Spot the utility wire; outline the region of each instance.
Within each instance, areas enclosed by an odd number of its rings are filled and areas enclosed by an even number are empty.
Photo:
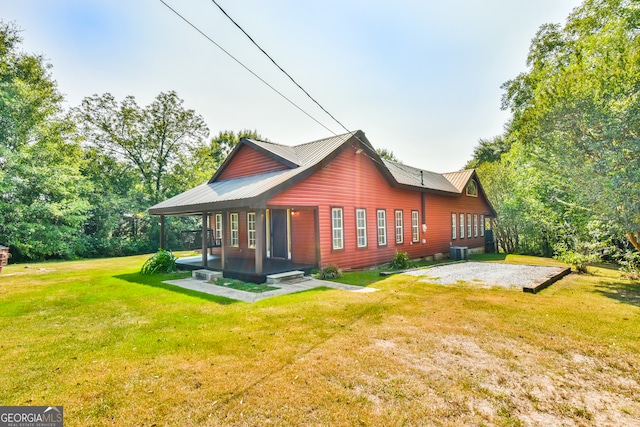
[[[158,0],[186,23],[194,29],[228,56],[259,80],[283,98],[299,110],[318,124],[337,137],[337,134],[298,105],[262,78],[253,71],[247,66],[207,35],[182,15],[170,6],[163,0]],[[334,117],[329,114],[332,118]]]
[[[352,132],[346,127],[338,120],[326,109],[303,88],[299,83],[276,62],[242,27],[224,10],[216,0],[211,0],[220,10],[239,30],[243,32],[248,39],[284,74],[309,98],[321,109],[337,123],[347,132]]]

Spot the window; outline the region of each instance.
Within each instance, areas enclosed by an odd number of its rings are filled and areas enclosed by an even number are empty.
[[[239,247],[239,228],[238,213],[230,213],[230,245],[233,247]]]
[[[477,185],[476,181],[472,179],[472,180],[469,181],[466,188],[466,192],[467,196],[470,196],[477,197]]]
[[[403,242],[403,211],[399,210],[395,210],[395,226],[396,244],[402,244]]]
[[[474,228],[474,237],[478,237],[478,216],[477,214],[473,214]]]
[[[366,209],[356,209],[356,220],[357,242],[357,247],[360,248],[367,247],[367,241],[366,218]]]
[[[467,214],[467,237],[470,238],[472,237],[472,225],[471,214]]]
[[[452,236],[452,240],[458,239],[457,238],[457,215],[456,213],[452,213],[451,216],[451,222]]]
[[[480,236],[484,236],[485,234],[485,220],[484,215],[480,215]]]
[[[417,211],[412,211],[412,242],[419,242],[419,212]]]
[[[460,213],[459,216],[460,238],[460,239],[464,239],[465,235],[465,226],[464,228],[465,220],[465,215],[462,213]]]
[[[344,249],[343,238],[343,208],[332,208],[332,233],[333,249],[335,250]]]
[[[378,245],[383,246],[387,244],[386,220],[386,210],[377,210],[377,227]]]
[[[221,242],[222,238],[222,215],[221,213],[217,213],[216,215],[215,213],[215,237],[216,241]]]
[[[248,248],[256,248],[256,216],[255,212],[248,212],[247,215],[247,228],[248,244]]]

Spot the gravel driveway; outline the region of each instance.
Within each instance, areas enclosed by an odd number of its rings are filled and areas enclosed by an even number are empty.
[[[463,262],[410,271],[403,274],[418,276],[423,276],[425,282],[447,285],[456,284],[462,281],[483,287],[501,286],[506,287],[517,287],[521,288],[532,283],[560,273],[564,269],[560,267],[524,265],[489,262]]]

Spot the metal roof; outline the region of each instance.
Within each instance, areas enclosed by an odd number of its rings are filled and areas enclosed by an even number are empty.
[[[446,179],[450,181],[460,193],[464,190],[467,183],[474,173],[474,169],[466,169],[468,170],[463,170],[455,172],[446,173],[442,174]]]
[[[153,215],[167,214],[172,215],[197,213],[208,207],[224,208],[228,207],[248,205],[261,202],[259,197],[270,191],[282,186],[282,191],[296,182],[294,178],[312,169],[354,136],[357,132],[350,133],[336,136],[292,147],[288,150],[282,145],[251,140],[251,143],[259,144],[261,148],[279,150],[275,155],[286,154],[289,161],[293,161],[292,156],[297,158],[296,162],[300,167],[219,181],[208,182],[155,205],[149,209],[149,213]],[[360,131],[360,139],[365,137]]]
[[[384,164],[398,183],[427,190],[459,194],[460,192],[446,177],[441,174],[416,168],[399,163],[393,162],[383,159]]]
[[[274,195],[293,185],[317,169],[347,142],[362,144],[380,171],[387,176],[392,185],[396,185],[413,188],[417,191],[428,191],[460,195],[474,171],[470,170],[443,174],[423,170],[402,164],[381,159],[361,131],[356,131],[294,146],[287,146],[270,142],[250,139],[242,139],[241,144],[252,145],[266,151],[290,164],[290,169],[281,170],[225,180],[218,180],[221,170],[231,163],[229,158],[223,163],[210,182],[203,184],[155,205],[148,210],[151,215],[167,214],[171,215],[192,214],[212,209],[221,209],[244,206],[257,208],[260,203],[265,203]]]

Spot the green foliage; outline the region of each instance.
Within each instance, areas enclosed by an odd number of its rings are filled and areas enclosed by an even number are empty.
[[[176,259],[172,252],[163,249],[159,249],[156,254],[155,254],[145,262],[141,270],[141,274],[171,273],[176,271]]]
[[[640,278],[640,253],[636,251],[625,251],[620,256],[617,261],[620,266],[620,270],[628,277],[637,280]]]
[[[318,278],[322,280],[331,280],[340,278],[342,275],[342,271],[337,265],[333,264],[328,264],[320,269],[318,274]]]
[[[139,107],[134,97],[129,96],[119,103],[110,93],[85,98],[80,107],[74,111],[80,135],[92,147],[100,153],[125,163],[137,171],[137,179],[143,194],[150,203],[156,203],[182,190],[176,187],[175,182],[184,183],[179,175],[191,169],[197,163],[193,156],[202,145],[209,131],[203,119],[192,110],[184,109],[182,101],[174,91],[160,93],[152,103],[145,107]]]
[[[403,163],[399,161],[399,160],[395,155],[392,150],[385,148],[378,148],[377,150],[376,148],[376,153],[383,159],[398,163]]]
[[[400,252],[396,251],[394,258],[391,260],[390,264],[391,268],[396,269],[405,269],[409,268],[410,264],[410,260],[407,252]]]
[[[498,214],[493,231],[502,251],[550,255],[555,251],[566,260],[582,266],[592,258],[588,251],[574,242],[582,242],[592,246],[616,244],[621,251],[626,245],[621,242],[640,229],[640,169],[636,165],[640,156],[637,131],[640,120],[640,98],[636,95],[640,79],[640,47],[636,33],[640,6],[637,2],[613,0],[588,0],[569,16],[566,25],[548,24],[541,27],[532,42],[527,62],[528,70],[504,84],[503,108],[512,111],[503,136],[481,141],[468,165],[476,168],[489,198]],[[595,222],[608,225],[607,233],[593,233],[590,227]],[[598,250],[601,256],[615,257]]]
[[[637,131],[640,120],[640,99],[637,94],[640,77],[640,45],[637,38],[637,19],[640,9],[638,2],[613,0],[588,0],[571,14],[565,26],[553,25],[542,26],[533,40],[528,59],[530,70],[505,84],[504,107],[510,109],[513,115],[511,134],[527,151],[529,162],[545,174],[557,191],[549,202],[580,209],[591,218],[612,223],[624,233],[640,230],[640,168],[636,167],[640,154]]]

